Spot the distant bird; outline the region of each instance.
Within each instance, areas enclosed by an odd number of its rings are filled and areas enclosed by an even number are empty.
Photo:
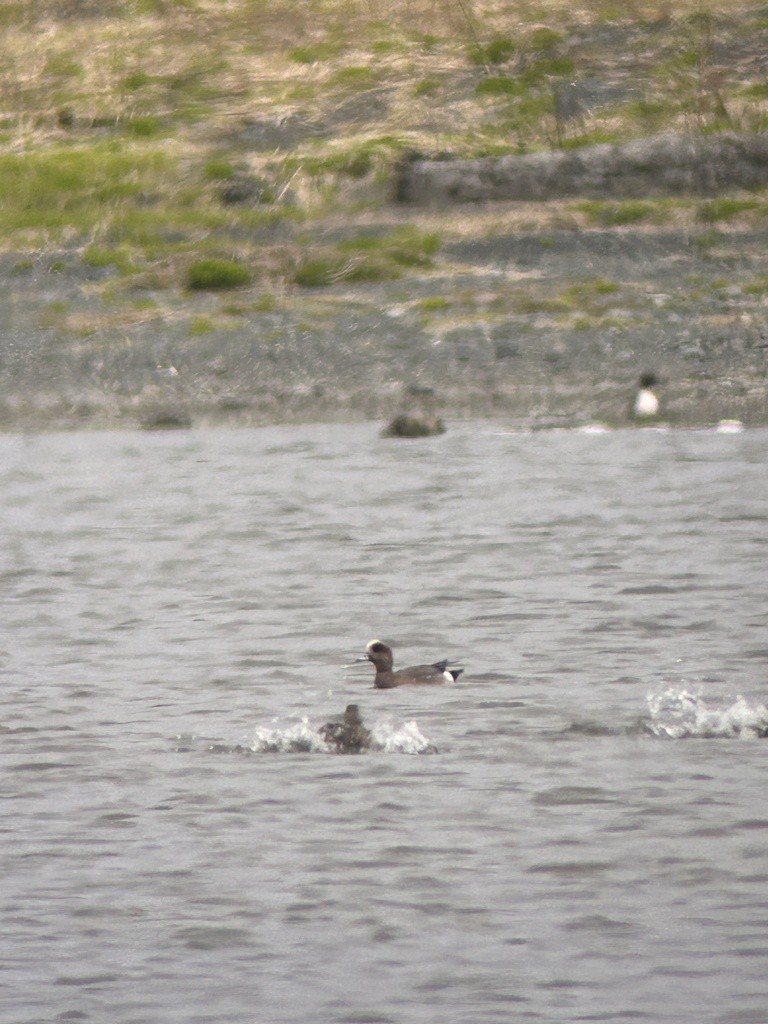
[[[634,400],[631,411],[633,418],[640,420],[648,420],[657,416],[660,408],[659,400],[652,389],[657,385],[658,381],[654,373],[643,373],[639,381],[639,389]]]
[[[393,671],[393,653],[391,647],[379,640],[371,640],[366,647],[366,654],[357,661],[371,661],[376,669],[374,687],[384,689],[393,688],[403,685],[431,685],[454,682],[462,672],[462,668],[448,669],[448,659],[429,665],[419,665]]]

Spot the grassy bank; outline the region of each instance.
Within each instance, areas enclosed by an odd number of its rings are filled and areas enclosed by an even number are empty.
[[[768,82],[763,61],[768,44],[768,11],[760,4],[689,1],[574,4],[565,0],[392,0],[385,13],[370,0],[103,0],[15,0],[0,7],[0,253],[6,253],[6,347],[26,338],[24,360],[14,349],[3,362],[3,391],[40,379],[36,353],[54,348],[55,362],[120,372],[114,346],[142,346],[153,330],[175,338],[174,353],[146,356],[147,367],[182,362],[177,348],[207,345],[206,365],[225,358],[232,339],[255,329],[268,334],[357,307],[406,309],[415,329],[436,340],[482,322],[487,333],[514,319],[520,330],[619,331],[653,326],[656,281],[627,282],[574,265],[572,278],[546,275],[502,283],[457,254],[466,242],[528,232],[552,240],[564,232],[674,232],[699,252],[704,274],[675,292],[673,303],[685,307],[697,289],[728,294],[733,316],[760,317],[768,276],[756,253],[745,263],[706,261],[736,233],[762,232],[768,220],[768,194],[526,204],[493,210],[418,210],[393,203],[398,163],[409,152],[474,156],[619,141],[656,132],[762,131],[768,123]],[[121,385],[99,378],[95,390],[119,394]],[[138,376],[129,399],[148,385]]]

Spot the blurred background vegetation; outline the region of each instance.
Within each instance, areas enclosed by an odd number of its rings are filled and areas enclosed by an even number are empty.
[[[224,288],[254,284],[269,289],[397,278],[410,267],[428,267],[445,233],[467,230],[461,217],[424,216],[393,204],[398,164],[407,153],[468,156],[521,152],[622,140],[658,132],[763,131],[768,119],[768,7],[736,2],[609,0],[389,0],[385,10],[372,0],[59,0],[6,0],[0,8],[0,247],[16,252],[64,249],[146,288]],[[707,202],[692,198],[624,202],[577,202],[528,208],[523,216],[527,228],[567,222],[580,227],[766,221],[768,201],[757,194]]]

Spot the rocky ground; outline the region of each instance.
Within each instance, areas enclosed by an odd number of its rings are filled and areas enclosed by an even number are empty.
[[[84,268],[80,259],[48,254],[29,260],[6,255],[0,264],[0,305],[5,343],[0,354],[0,424],[4,430],[372,419],[388,418],[409,403],[409,394],[434,394],[437,412],[445,418],[500,416],[528,425],[624,419],[634,380],[647,368],[658,373],[666,416],[679,423],[701,424],[734,417],[752,424],[768,424],[766,302],[768,279],[767,233],[753,230],[691,234],[671,229],[600,229],[468,234],[444,245],[433,268],[392,281],[293,290],[265,311],[235,309],[228,321],[218,296],[188,294],[168,303],[104,301],[103,290],[114,270]]]

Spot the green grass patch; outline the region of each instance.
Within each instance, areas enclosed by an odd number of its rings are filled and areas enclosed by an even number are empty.
[[[126,134],[141,139],[156,138],[167,134],[167,129],[160,117],[152,115],[142,115],[125,119],[122,123],[123,129]]]
[[[236,170],[234,164],[228,159],[224,157],[214,157],[206,161],[203,167],[203,177],[205,181],[223,181],[230,180],[235,176]]]
[[[534,29],[526,41],[527,49],[542,53],[552,53],[564,42],[563,37],[561,33],[547,27],[544,26]]]
[[[506,62],[514,55],[518,48],[517,42],[508,35],[499,34],[494,36],[485,43],[476,43],[468,48],[468,57],[471,63],[482,66],[498,65]]]
[[[321,41],[316,43],[297,46],[289,50],[288,55],[290,60],[296,63],[309,65],[332,60],[337,57],[340,51],[340,45],[328,41]]]
[[[446,310],[450,305],[448,300],[443,296],[430,296],[419,301],[418,305],[420,310],[424,312],[438,312]]]
[[[211,319],[205,316],[199,315],[191,318],[188,327],[188,334],[191,336],[200,336],[211,333],[215,330],[215,326]]]
[[[428,267],[432,265],[432,258],[439,250],[441,243],[440,235],[420,231],[410,227],[404,227],[385,234],[362,234],[339,243],[338,250],[343,253],[353,253],[382,257],[404,267]]]
[[[47,56],[44,67],[44,74],[60,79],[75,78],[82,78],[84,74],[84,69],[82,64],[71,55],[67,53],[52,53]]]
[[[762,297],[768,295],[768,276],[758,276],[743,286],[742,290],[744,294]]]
[[[417,82],[414,86],[413,90],[413,94],[418,97],[431,97],[436,95],[439,91],[441,87],[441,81],[436,78],[426,77]]]
[[[729,220],[745,212],[754,211],[761,206],[760,202],[754,199],[742,199],[723,197],[719,197],[714,199],[701,203],[696,212],[697,219],[704,223],[715,223],[720,221]]]
[[[520,95],[524,92],[526,87],[518,80],[507,76],[494,75],[486,77],[477,82],[475,89],[476,96],[513,96]]]
[[[104,246],[92,245],[85,250],[82,257],[83,263],[90,267],[96,268],[113,267],[123,274],[130,274],[137,269],[127,249],[123,247],[119,248],[112,248]]]
[[[369,66],[365,65],[363,66],[350,66],[342,68],[335,72],[331,78],[330,83],[333,86],[349,88],[349,89],[362,90],[370,88],[377,82],[377,76]]]
[[[254,312],[260,312],[265,313],[274,311],[278,305],[277,297],[272,293],[264,292],[255,300],[252,307]]]
[[[124,90],[131,93],[140,91],[152,83],[152,77],[141,69],[137,69],[123,78],[120,84]]]
[[[378,136],[350,146],[341,150],[327,152],[318,156],[305,156],[290,158],[285,162],[285,172],[290,175],[293,171],[300,169],[314,177],[329,174],[357,179],[364,178],[378,167],[393,163],[400,152],[406,148],[406,143],[397,136]]]
[[[187,287],[191,290],[220,290],[241,287],[251,283],[252,277],[249,268],[236,261],[224,258],[211,257],[198,260],[191,264],[187,270]]]
[[[158,150],[134,152],[109,145],[101,144],[79,148],[54,147],[43,151],[0,155],[0,233],[34,229],[57,233],[67,228],[87,232],[114,210],[152,187],[175,169],[175,162]]]
[[[301,260],[294,271],[294,282],[302,287],[313,288],[326,287],[341,283],[362,283],[396,279],[402,274],[401,268],[385,258],[367,253],[347,255],[336,250],[318,252]]]
[[[560,299],[570,310],[576,310],[593,317],[600,317],[612,303],[610,299],[620,293],[621,289],[619,283],[600,277],[594,277],[575,282],[567,287],[561,292]]]
[[[433,258],[441,244],[439,236],[408,227],[382,234],[363,234],[344,240],[332,248],[312,252],[300,261],[294,272],[294,282],[305,287],[323,287],[338,283],[370,282],[396,279],[401,276],[406,268],[430,268],[433,264]]]
[[[575,209],[585,214],[591,224],[603,227],[621,226],[655,221],[658,213],[658,207],[655,203],[639,200],[615,201],[588,200],[575,204]]]

